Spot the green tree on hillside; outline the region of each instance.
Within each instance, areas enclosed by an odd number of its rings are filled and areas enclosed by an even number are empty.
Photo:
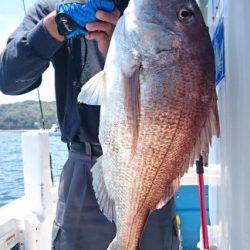
[[[37,129],[42,127],[41,122],[41,115],[39,107],[39,103],[35,101],[27,101],[23,102],[10,104],[6,104],[0,105],[0,129]],[[55,102],[42,102],[44,114],[46,128],[50,128],[53,123],[57,123],[56,108]]]

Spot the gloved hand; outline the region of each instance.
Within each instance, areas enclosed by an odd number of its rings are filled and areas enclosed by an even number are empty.
[[[94,0],[78,1],[80,0],[73,1],[69,1],[65,0],[60,2],[57,11],[56,21],[58,28],[59,33],[68,39],[78,36],[85,35],[89,33],[85,27],[87,23],[92,22],[96,22],[97,20],[96,15],[96,11],[101,10],[108,12],[112,11],[116,8],[115,3],[111,0]]]

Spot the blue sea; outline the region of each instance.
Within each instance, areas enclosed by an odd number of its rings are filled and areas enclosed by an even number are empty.
[[[22,132],[13,132],[0,132],[0,207],[24,195],[23,172],[22,154],[21,143],[21,136]],[[53,176],[55,177],[59,177],[63,166],[67,158],[67,147],[65,143],[61,142],[60,136],[50,136],[49,140],[50,146],[50,150],[52,158]]]

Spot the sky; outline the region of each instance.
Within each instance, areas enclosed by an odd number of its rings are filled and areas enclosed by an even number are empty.
[[[0,30],[0,54],[4,50],[7,40],[9,36],[17,27],[21,22],[24,16],[24,12],[22,2],[22,0],[11,0],[7,1],[1,1],[0,16],[0,23],[2,24]],[[55,100],[54,81],[54,71],[51,65],[43,75],[43,81],[39,89],[41,98],[44,101],[50,101]],[[0,92],[0,104],[19,102],[26,100],[38,100],[37,89],[31,92],[23,95],[15,96],[9,96],[5,95]],[[33,5],[36,0],[25,0],[25,2],[27,9]]]

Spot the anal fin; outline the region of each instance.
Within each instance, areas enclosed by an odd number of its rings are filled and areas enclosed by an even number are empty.
[[[113,200],[111,200],[108,194],[108,191],[105,184],[103,173],[102,160],[100,156],[97,161],[91,170],[93,178],[93,187],[97,201],[99,205],[100,209],[107,218],[107,219],[111,221],[115,221],[116,214],[115,211],[115,204]]]

